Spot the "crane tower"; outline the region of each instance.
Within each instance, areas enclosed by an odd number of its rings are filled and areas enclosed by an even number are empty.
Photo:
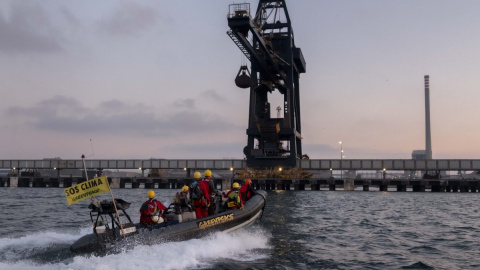
[[[306,73],[306,64],[301,49],[295,46],[293,30],[285,1],[273,1],[259,0],[256,13],[251,15],[249,3],[233,4],[229,5],[228,24],[230,29],[227,33],[232,40],[251,63],[251,74],[246,66],[242,66],[235,80],[237,86],[250,89],[250,97],[248,126],[247,130],[248,140],[244,153],[249,167],[259,168],[283,166],[296,166],[298,161],[302,156],[299,85],[300,73]],[[271,118],[270,105],[268,95],[274,91],[278,91],[283,97],[283,118]]]

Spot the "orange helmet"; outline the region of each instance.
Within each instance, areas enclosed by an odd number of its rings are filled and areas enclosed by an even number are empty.
[[[246,179],[245,183],[246,185],[250,185],[252,183],[251,179]]]

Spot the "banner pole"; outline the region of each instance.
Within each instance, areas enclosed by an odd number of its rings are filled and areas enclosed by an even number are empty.
[[[121,230],[123,238],[125,238],[125,233],[123,227],[123,225],[120,219],[120,218],[116,204],[115,200],[108,181],[108,177],[106,175],[105,177],[106,181],[108,186],[108,188],[110,192],[114,206],[116,213],[118,221],[120,225]]]
[[[86,167],[85,160],[85,155],[82,154],[81,158],[82,158],[84,168],[86,180],[88,181],[88,179],[89,181]]]

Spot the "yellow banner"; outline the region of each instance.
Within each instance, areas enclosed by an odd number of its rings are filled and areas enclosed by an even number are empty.
[[[83,182],[71,187],[64,189],[66,198],[68,205],[76,203],[91,197],[96,196],[109,191],[108,181],[106,176],[102,176],[97,178],[96,178]]]

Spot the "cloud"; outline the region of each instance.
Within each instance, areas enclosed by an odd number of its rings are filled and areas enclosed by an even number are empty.
[[[340,153],[339,149],[335,149],[332,147],[328,145],[324,144],[302,144],[302,150],[303,154],[307,154],[311,159],[320,158],[328,156],[334,156]]]
[[[0,12],[0,34],[1,38],[0,47],[0,52],[11,53],[54,53],[64,51],[58,40],[58,32],[52,26],[49,17],[44,11],[39,4],[27,1],[12,1],[11,7],[10,18],[5,18],[7,17]]]
[[[175,101],[174,105],[177,107],[184,108],[193,108],[195,107],[195,103],[194,99],[190,98],[185,98],[187,99],[183,99]]]
[[[195,110],[181,111],[163,115],[159,117],[154,109],[143,104],[129,104],[116,99],[102,102],[97,107],[87,108],[75,99],[61,96],[57,96],[50,99],[43,100],[30,107],[14,106],[7,108],[5,112],[9,119],[14,119],[14,123],[20,123],[39,130],[47,130],[68,133],[98,132],[112,134],[120,133],[125,134],[142,134],[148,136],[155,136],[159,135],[174,136],[179,133],[195,133],[228,130],[235,126],[216,114]]]
[[[78,27],[81,26],[81,22],[80,21],[71,11],[64,7],[62,7],[61,9],[60,7],[60,12],[68,23],[72,26],[74,27]]]
[[[222,102],[226,101],[226,98],[220,95],[215,91],[217,90],[210,89],[203,92],[202,95],[204,98],[211,99],[215,101]]]
[[[134,2],[126,2],[119,5],[109,17],[98,22],[100,29],[105,33],[118,36],[134,36],[149,28],[153,27],[159,16],[155,10],[150,7],[140,5]]]
[[[159,148],[158,152],[161,156],[156,158],[183,158],[187,157],[193,159],[217,159],[221,158],[228,159],[241,159],[244,157],[243,153],[243,149],[246,145],[248,141],[244,141],[205,143],[195,143],[177,144],[164,146]]]

